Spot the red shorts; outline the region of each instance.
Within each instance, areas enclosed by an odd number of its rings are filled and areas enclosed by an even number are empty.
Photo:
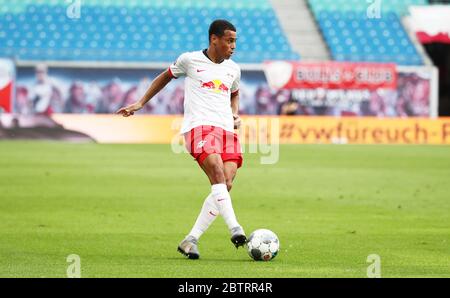
[[[220,154],[223,162],[235,162],[239,169],[242,165],[243,161],[240,144],[236,133],[229,132],[221,128],[213,126],[199,126],[192,129],[191,131],[184,134],[187,151],[197,160],[200,165],[210,154]]]

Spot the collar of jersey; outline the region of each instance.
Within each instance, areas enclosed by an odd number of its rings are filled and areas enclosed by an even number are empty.
[[[205,49],[202,51],[205,57],[212,63],[216,65],[221,65],[225,62],[225,58],[221,63],[216,63],[210,59],[208,55],[207,54],[207,49]]]

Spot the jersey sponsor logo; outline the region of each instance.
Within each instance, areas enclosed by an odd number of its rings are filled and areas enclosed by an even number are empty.
[[[213,81],[205,82],[200,81],[201,85],[201,88],[208,89],[213,91],[216,93],[225,93],[225,94],[229,93],[229,88],[220,80],[211,80]]]
[[[205,70],[197,69],[197,73],[203,72],[207,70]]]

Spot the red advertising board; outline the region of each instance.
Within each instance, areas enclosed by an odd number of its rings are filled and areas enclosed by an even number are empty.
[[[8,60],[0,59],[0,110],[3,110],[8,113],[12,112],[12,106],[13,90],[15,77],[14,72],[14,66],[12,62]]]
[[[265,70],[269,83],[274,87],[278,89],[314,89],[318,88],[329,89],[376,90],[381,88],[386,89],[396,89],[397,85],[397,72],[395,64],[361,63],[333,62],[320,62],[316,63],[302,62],[283,62],[277,61],[265,63]]]
[[[410,15],[411,13],[410,20],[411,29],[416,32],[419,41],[424,44],[431,43],[445,43],[450,44],[450,22],[448,21],[450,13],[450,5],[428,5],[426,6],[413,6],[409,7]]]

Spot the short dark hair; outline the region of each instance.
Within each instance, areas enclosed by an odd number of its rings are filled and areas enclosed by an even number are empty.
[[[219,37],[222,37],[225,33],[226,30],[228,30],[236,32],[236,28],[233,24],[226,20],[220,19],[219,19],[212,22],[209,28],[209,41],[210,41],[213,34]]]

